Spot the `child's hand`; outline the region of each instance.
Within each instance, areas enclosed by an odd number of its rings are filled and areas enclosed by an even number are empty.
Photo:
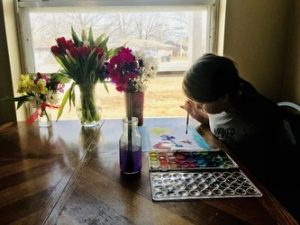
[[[207,113],[203,111],[202,106],[201,104],[194,102],[190,100],[186,100],[183,106],[182,104],[180,107],[186,110],[192,117],[198,121],[203,124],[208,124],[208,122],[209,122]]]

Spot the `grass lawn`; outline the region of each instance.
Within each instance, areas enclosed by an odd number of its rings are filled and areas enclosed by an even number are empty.
[[[179,107],[184,102],[185,98],[181,89],[181,84],[183,75],[175,75],[169,74],[167,75],[159,75],[154,79],[149,82],[149,86],[145,94],[144,117],[154,117],[185,116],[185,111]],[[109,85],[109,92],[107,94],[102,84],[98,84],[97,89],[97,94],[99,97],[98,101],[101,101],[102,113],[102,118],[121,118],[125,116],[125,103],[124,94],[116,91],[114,86]],[[67,104],[61,119],[78,119],[75,109],[69,110]]]

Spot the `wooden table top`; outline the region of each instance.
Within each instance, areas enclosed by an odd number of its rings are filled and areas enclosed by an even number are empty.
[[[79,121],[63,121],[55,122],[51,128],[40,128],[36,126],[29,126],[24,122],[4,124],[0,128],[0,224],[45,224],[49,225],[60,224],[68,225],[87,224],[110,224],[117,225],[131,224],[176,225],[209,224],[223,225],[248,224],[262,225],[277,224],[298,224],[269,192],[256,181],[247,170],[243,170],[254,183],[264,193],[262,198],[236,198],[157,202],[152,202],[149,175],[147,154],[143,154],[143,166],[141,175],[131,178],[120,175],[119,164],[119,152],[118,141],[122,131],[122,120],[104,120],[103,127],[87,129],[81,127]],[[144,126],[170,126],[185,129],[185,118],[154,118],[144,120]],[[197,129],[210,144],[226,148],[212,136],[209,130],[203,126]]]

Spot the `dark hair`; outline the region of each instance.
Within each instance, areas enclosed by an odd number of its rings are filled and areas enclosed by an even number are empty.
[[[257,91],[253,85],[240,77],[236,68],[234,61],[228,58],[211,54],[205,54],[197,60],[187,72],[182,84],[183,90],[185,95],[192,100],[202,103],[214,101],[228,93],[230,100],[243,118],[253,123],[259,124],[276,124],[273,122],[281,119],[280,113],[276,104],[259,93]]]
[[[183,90],[186,96],[193,100],[201,102],[208,102],[213,101],[225,95],[226,94],[230,94],[237,91],[240,78],[234,62],[230,59],[225,57],[219,56],[212,54],[205,54],[197,60],[187,72],[182,84]]]

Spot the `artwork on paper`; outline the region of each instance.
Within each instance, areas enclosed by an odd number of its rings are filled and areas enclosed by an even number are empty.
[[[152,127],[154,128],[149,128],[148,131],[150,136],[151,148],[154,149],[177,150],[197,151],[198,150],[209,150],[210,148],[208,144],[203,138],[195,129],[196,128],[189,128],[188,133],[189,134],[185,134],[182,130],[178,129],[174,129],[163,127]]]

